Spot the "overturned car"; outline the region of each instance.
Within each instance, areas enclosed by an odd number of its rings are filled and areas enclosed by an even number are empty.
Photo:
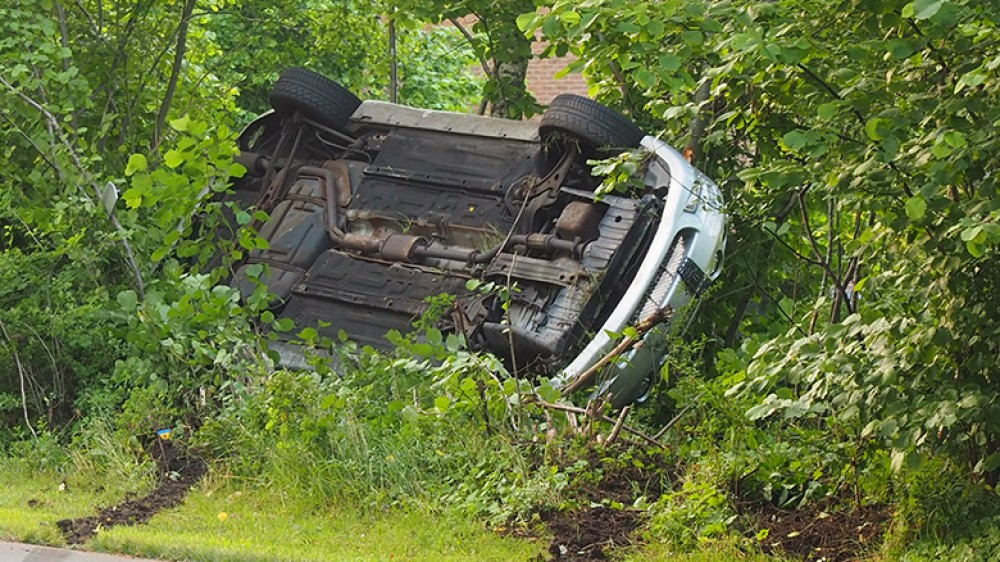
[[[561,388],[571,387],[582,373],[600,368],[599,387],[618,405],[643,399],[663,363],[669,321],[643,333],[642,343],[615,360],[601,362],[625,327],[650,318],[664,318],[702,292],[718,274],[722,264],[725,221],[719,188],[666,143],[643,133],[624,116],[589,99],[570,95],[558,96],[537,123],[419,109],[377,101],[362,101],[333,81],[305,69],[287,69],[269,96],[274,109],[256,119],[240,136],[240,161],[248,170],[229,197],[268,211],[270,218],[260,229],[271,247],[251,254],[231,280],[244,291],[254,290],[246,270],[255,264],[267,264],[264,281],[275,298],[276,313],[333,338],[342,330],[358,342],[385,348],[388,330],[409,331],[412,321],[427,310],[429,298],[448,292],[457,298],[441,329],[463,334],[470,347],[495,353],[517,372],[549,375]],[[601,180],[593,176],[586,161],[642,146],[649,154],[639,174],[642,186],[624,194],[594,195]],[[510,288],[506,302],[495,293],[469,288],[471,278]],[[278,345],[284,363],[296,363],[295,346]]]

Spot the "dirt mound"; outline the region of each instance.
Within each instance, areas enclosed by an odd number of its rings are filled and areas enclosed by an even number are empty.
[[[765,506],[755,516],[759,530],[767,529],[766,536],[758,535],[762,550],[767,553],[783,553],[793,555],[807,561],[844,562],[861,559],[866,552],[879,545],[891,516],[887,505],[874,505],[844,510],[834,510],[831,505],[820,502],[814,505],[794,510],[784,510],[771,506]]]
[[[578,483],[583,502],[590,506],[563,511],[542,512],[541,516],[553,537],[548,550],[554,560],[570,562],[588,562],[609,560],[607,549],[633,543],[632,533],[640,526],[639,513],[628,508],[642,495],[650,502],[654,501],[662,494],[668,474],[664,469],[665,463],[651,454],[633,451],[623,451],[624,459],[594,454],[589,460],[592,470],[602,475],[596,482]],[[613,451],[605,451],[604,455],[614,455]]]
[[[56,523],[65,536],[68,544],[81,544],[93,537],[101,529],[107,529],[119,525],[133,525],[145,523],[161,510],[177,506],[183,501],[188,491],[206,472],[206,465],[202,460],[189,455],[170,441],[161,440],[153,443],[150,452],[158,467],[160,476],[160,484],[149,494],[140,498],[129,498],[118,504],[101,509],[97,515],[78,518],[61,520]]]
[[[608,548],[630,544],[632,532],[639,526],[636,512],[604,507],[593,507],[561,512],[552,512],[542,516],[553,536],[548,550],[553,560],[579,562],[603,561],[609,559],[605,551]]]

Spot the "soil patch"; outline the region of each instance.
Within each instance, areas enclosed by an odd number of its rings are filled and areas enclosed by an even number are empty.
[[[59,520],[56,524],[65,536],[68,544],[81,544],[95,536],[99,529],[106,529],[119,525],[133,525],[145,523],[161,510],[174,507],[182,503],[188,491],[206,473],[206,464],[200,459],[189,455],[170,440],[158,440],[151,445],[150,453],[159,468],[159,484],[150,494],[139,498],[129,498],[118,504],[103,508],[96,515],[72,519]]]
[[[548,549],[553,560],[579,562],[604,561],[609,559],[606,550],[612,547],[627,545],[632,543],[631,535],[639,523],[636,512],[604,507],[593,507],[560,512],[554,512],[541,515],[553,537]]]
[[[632,533],[640,526],[639,513],[628,508],[642,495],[651,503],[660,496],[670,477],[664,469],[665,463],[653,455],[632,450],[623,452],[624,459],[614,458],[616,451],[605,451],[603,458],[594,453],[589,460],[590,470],[601,475],[596,481],[585,481],[575,483],[582,498],[580,503],[590,505],[565,511],[550,511],[541,513],[541,518],[546,524],[553,537],[548,550],[553,560],[564,562],[589,562],[609,560],[608,549],[635,543]]]
[[[795,510],[784,510],[771,506],[766,506],[755,515],[759,529],[767,529],[766,536],[760,540],[761,549],[767,553],[783,553],[793,555],[809,562],[846,562],[861,559],[867,551],[878,546],[890,520],[889,508],[885,505],[874,505],[844,510],[836,510],[828,503],[820,502],[815,505]]]

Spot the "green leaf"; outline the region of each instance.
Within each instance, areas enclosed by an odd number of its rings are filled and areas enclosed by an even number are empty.
[[[920,195],[915,195],[905,202],[905,211],[907,216],[912,220],[916,221],[924,217],[927,207],[927,201]]]
[[[650,88],[656,83],[656,75],[647,69],[639,69],[634,76],[638,85],[644,88]]]
[[[928,19],[934,16],[940,9],[944,3],[943,0],[915,0],[913,4],[913,17],[918,20]]]
[[[950,146],[957,149],[965,147],[967,143],[965,134],[957,131],[949,131],[944,134],[944,141]]]
[[[519,15],[516,19],[516,24],[519,29],[523,32],[527,32],[531,30],[535,26],[536,14],[535,12],[530,12]]]
[[[179,132],[183,132],[186,131],[190,123],[190,118],[186,115],[185,115],[177,119],[172,120],[169,122],[172,128]]]
[[[426,336],[427,342],[433,345],[438,346],[442,344],[443,340],[443,335],[441,331],[435,328],[427,329]]]
[[[543,21],[542,26],[543,33],[548,37],[555,37],[560,34],[562,28],[559,19],[552,15],[548,15]]]
[[[616,27],[617,30],[623,33],[637,33],[642,29],[634,23],[624,21],[619,23]]]
[[[135,209],[140,207],[142,203],[144,191],[133,187],[128,189],[123,193],[121,198],[125,201],[126,205],[129,209]]]
[[[536,391],[543,400],[550,403],[554,403],[562,397],[562,393],[552,385],[550,381],[546,379],[537,387]]]
[[[901,39],[893,39],[888,42],[888,48],[893,57],[900,60],[910,57],[915,51],[908,41]]]
[[[125,172],[125,176],[131,176],[136,172],[145,171],[148,166],[147,160],[145,156],[141,154],[133,154],[129,157]]]
[[[978,225],[964,229],[961,234],[961,239],[965,242],[975,240],[981,242],[985,240],[984,231],[984,225]]]
[[[683,62],[682,58],[676,55],[667,53],[660,56],[658,60],[661,72],[673,73],[681,67]]]
[[[793,151],[801,149],[806,145],[807,141],[805,134],[797,130],[785,134],[782,139],[782,142],[786,148]]]
[[[931,152],[936,158],[940,159],[944,158],[948,156],[953,152],[951,147],[941,139],[931,147]]]
[[[701,45],[704,41],[704,36],[702,32],[696,30],[684,31],[686,32],[681,33],[681,37],[682,41],[688,45],[693,46]]]
[[[566,11],[558,14],[559,19],[567,26],[574,26],[580,23],[582,19],[579,13],[574,11]]]
[[[229,165],[228,171],[228,175],[232,178],[240,178],[244,176],[247,171],[244,165],[234,162]]]
[[[415,409],[413,405],[407,405],[402,409],[401,414],[404,420],[412,423],[417,421],[419,417],[419,412]]]
[[[960,92],[966,87],[973,88],[982,84],[986,81],[987,77],[986,74],[977,69],[964,74],[956,84],[955,91],[956,94]]]
[[[185,158],[183,153],[177,150],[170,150],[165,153],[164,158],[164,162],[167,166],[171,168],[175,168],[184,162]]]
[[[130,312],[136,310],[138,303],[138,297],[136,292],[132,290],[126,290],[119,292],[116,299],[123,310]]]
[[[820,118],[824,120],[828,120],[833,118],[838,115],[839,111],[839,107],[837,103],[833,102],[821,104],[817,109],[817,113]]]
[[[434,403],[435,407],[438,411],[443,413],[448,411],[452,402],[450,398],[446,396],[440,396],[434,399]]]
[[[664,34],[665,28],[663,22],[658,19],[652,19],[645,27],[646,29],[652,37],[656,38],[660,37]]]
[[[885,127],[886,127],[886,123],[885,119],[879,118],[871,118],[865,125],[865,129],[866,133],[872,140],[879,141],[885,138],[886,134]]]
[[[893,472],[900,472],[902,469],[907,456],[905,451],[897,450],[892,450],[890,458],[890,467]]]
[[[987,246],[978,242],[975,240],[970,240],[966,242],[966,247],[969,254],[975,258],[979,258],[983,256],[986,252]]]

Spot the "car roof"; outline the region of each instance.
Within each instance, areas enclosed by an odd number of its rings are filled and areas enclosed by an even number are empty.
[[[363,102],[352,116],[348,129],[355,131],[365,126],[376,125],[433,130],[469,135],[510,139],[536,143],[540,140],[537,122],[519,121],[493,117],[417,108],[381,101],[368,100]]]

